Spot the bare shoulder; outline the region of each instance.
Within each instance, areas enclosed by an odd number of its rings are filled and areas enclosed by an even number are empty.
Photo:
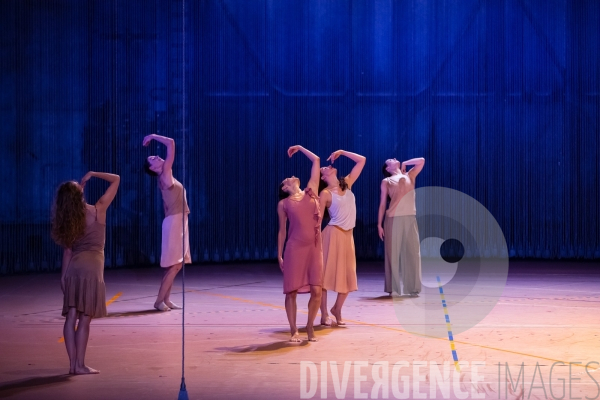
[[[175,180],[171,170],[167,170],[169,171],[163,171],[163,172],[159,177],[159,181],[161,186],[163,190],[167,190],[171,188],[175,183]]]
[[[95,205],[86,205],[86,209],[92,214],[98,216],[105,215],[107,211],[107,209],[109,205],[103,204],[105,203],[99,200]]]

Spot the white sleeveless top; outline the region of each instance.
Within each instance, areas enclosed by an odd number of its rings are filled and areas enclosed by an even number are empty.
[[[349,230],[355,228],[356,218],[356,212],[355,197],[351,190],[347,189],[344,195],[341,196],[335,193],[331,192],[332,200],[329,208],[329,212],[331,219],[328,225],[337,226],[344,230]]]

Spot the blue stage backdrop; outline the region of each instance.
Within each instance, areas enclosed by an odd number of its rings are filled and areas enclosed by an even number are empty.
[[[177,139],[175,174],[188,189],[193,262],[275,259],[277,184],[294,173],[306,184],[310,162],[300,154],[289,160],[285,153],[289,145],[301,144],[320,155],[323,163],[333,150],[344,149],[366,155],[367,165],[355,188],[358,216],[355,238],[358,258],[382,258],[383,248],[375,233],[382,164],[386,158],[426,157],[427,162],[416,186],[447,186],[472,196],[490,210],[504,231],[511,257],[600,259],[600,51],[600,1],[502,0],[489,1],[295,0],[114,0],[2,0],[0,6],[0,116],[2,189],[0,193],[0,274],[59,269],[61,250],[50,240],[50,208],[55,189],[61,181],[80,178],[89,170],[121,174],[121,188],[108,217],[106,267],[158,263],[162,206],[155,180],[142,173],[142,160],[160,147],[142,148],[142,138],[153,131]],[[91,181],[87,201],[94,202],[105,186]],[[350,172],[348,159],[335,163],[341,173]]]

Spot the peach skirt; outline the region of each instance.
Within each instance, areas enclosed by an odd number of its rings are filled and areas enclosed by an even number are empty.
[[[346,293],[357,290],[356,260],[353,236],[353,230],[345,231],[338,227],[329,225],[322,231],[323,249],[324,271],[323,289],[330,290],[340,293]]]

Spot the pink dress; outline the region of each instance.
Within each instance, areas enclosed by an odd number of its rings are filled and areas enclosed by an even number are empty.
[[[306,189],[303,198],[297,201],[287,197],[283,202],[283,207],[289,221],[288,233],[283,258],[284,281],[283,292],[287,294],[296,290],[300,293],[310,293],[310,286],[322,286],[323,274],[323,254],[320,227],[321,221],[318,197],[310,189]]]

